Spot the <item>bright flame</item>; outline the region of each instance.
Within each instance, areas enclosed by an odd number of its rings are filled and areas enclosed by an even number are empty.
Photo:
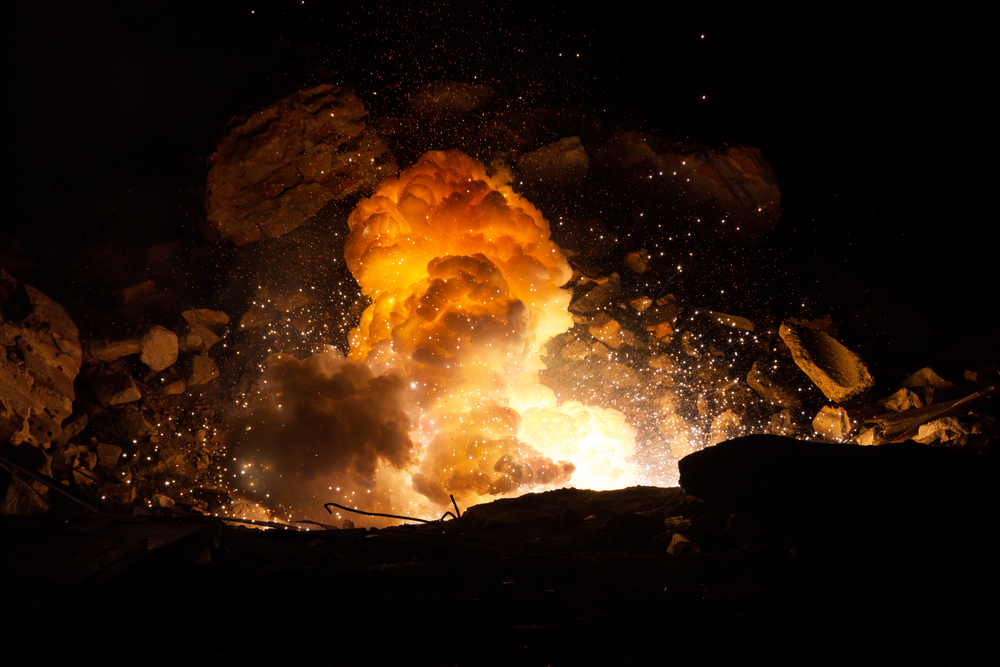
[[[628,458],[635,450],[635,433],[620,413],[569,402],[559,407],[553,392],[538,381],[545,342],[573,325],[567,308],[572,294],[561,288],[571,277],[571,269],[550,236],[548,223],[537,209],[509,187],[490,178],[481,163],[457,151],[428,153],[397,178],[383,183],[373,198],[362,200],[349,219],[350,234],[345,249],[347,264],[371,303],[351,335],[350,359],[364,362],[378,374],[394,371],[405,377],[416,396],[418,429],[410,433],[423,448],[413,478],[413,488],[440,506],[453,494],[468,506],[494,495],[571,484],[597,489],[618,488],[635,482],[636,471]]]

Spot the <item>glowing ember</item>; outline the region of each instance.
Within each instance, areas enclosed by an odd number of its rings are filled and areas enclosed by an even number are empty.
[[[294,501],[324,490],[323,499],[396,513],[439,514],[451,493],[466,506],[497,496],[571,485],[598,489],[619,488],[635,482],[636,472],[629,459],[635,448],[635,433],[621,413],[570,402],[559,406],[553,392],[538,381],[544,343],[573,325],[567,309],[571,294],[561,288],[572,275],[540,212],[510,188],[490,178],[481,164],[460,152],[430,152],[397,178],[383,183],[373,197],[361,201],[349,220],[350,233],[345,250],[347,264],[371,303],[352,332],[349,361],[329,352],[305,363],[285,357],[272,360],[264,379],[271,383],[266,396],[238,437],[241,453],[256,450],[273,472],[259,483],[270,489],[286,475],[300,486]],[[290,462],[307,456],[316,460],[311,481]],[[317,430],[325,444],[317,451],[296,449],[295,440],[317,442]]]

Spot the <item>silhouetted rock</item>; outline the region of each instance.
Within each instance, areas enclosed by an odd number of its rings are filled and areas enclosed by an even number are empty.
[[[851,519],[861,524],[873,519],[916,520],[925,522],[953,512],[972,517],[993,508],[991,486],[997,476],[992,462],[948,448],[930,447],[911,442],[873,447],[850,444],[812,442],[761,434],[738,438],[688,455],[679,462],[681,488],[706,501],[714,502],[737,514],[774,519]]]

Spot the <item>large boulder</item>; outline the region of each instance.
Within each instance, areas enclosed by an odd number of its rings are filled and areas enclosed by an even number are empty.
[[[961,451],[912,443],[868,447],[852,444],[812,442],[771,435],[759,434],[738,438],[688,455],[679,462],[680,484],[687,492],[738,514],[766,519],[824,520],[845,519],[857,524],[876,517],[925,522],[958,513],[989,512],[995,504],[996,465]]]
[[[231,238],[237,245],[279,236],[303,224],[329,201],[372,189],[381,180],[396,173],[397,167],[387,147],[367,124],[368,111],[358,97],[347,88],[330,85],[321,85],[297,92],[269,107],[244,118],[236,119],[210,159],[210,170],[207,181],[207,229],[202,231],[210,239]]]
[[[19,282],[5,272],[0,271],[0,441],[16,445],[25,442],[38,446],[60,438],[62,422],[72,413],[72,404],[75,397],[73,384],[82,362],[82,352],[77,328],[65,310],[57,303],[31,286]]]

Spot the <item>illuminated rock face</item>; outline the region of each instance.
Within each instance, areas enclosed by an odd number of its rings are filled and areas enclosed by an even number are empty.
[[[209,239],[230,238],[238,245],[279,236],[303,224],[328,202],[366,189],[370,192],[379,180],[396,173],[397,168],[388,149],[367,125],[368,110],[352,91],[341,87],[323,85],[299,91],[269,107],[235,122],[210,159],[211,166],[207,181],[207,228],[203,231]]]
[[[397,178],[383,183],[373,197],[361,201],[349,220],[350,233],[345,249],[347,264],[371,302],[351,336],[350,359],[363,360],[377,373],[393,371],[406,377],[419,405],[418,428],[411,434],[424,447],[419,468],[413,475],[413,488],[440,505],[453,493],[468,503],[479,497],[570,482],[606,488],[627,482],[631,475],[626,459],[634,448],[634,434],[621,414],[572,403],[557,408],[553,393],[537,381],[544,342],[573,325],[567,309],[570,293],[560,288],[572,274],[558,247],[550,239],[548,224],[537,209],[506,186],[493,181],[478,162],[461,153],[433,151]]]

